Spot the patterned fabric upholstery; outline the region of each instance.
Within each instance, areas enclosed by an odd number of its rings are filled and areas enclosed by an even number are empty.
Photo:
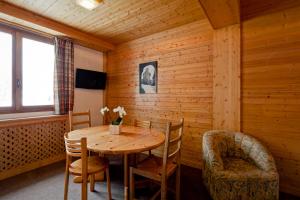
[[[204,134],[203,139],[203,181],[211,196],[215,200],[271,200],[279,198],[279,175],[278,175],[274,159],[268,150],[258,141],[252,137],[239,132],[217,131],[209,131]]]

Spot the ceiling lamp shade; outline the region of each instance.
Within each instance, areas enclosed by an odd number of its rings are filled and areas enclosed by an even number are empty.
[[[85,9],[92,10],[99,6],[99,4],[104,0],[76,0],[76,4],[77,4],[85,8]]]

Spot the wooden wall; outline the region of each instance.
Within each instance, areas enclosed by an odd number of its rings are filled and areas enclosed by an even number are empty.
[[[123,105],[128,111],[126,118],[126,123],[131,123],[136,118],[152,120],[155,128],[159,128],[163,130],[167,121],[179,119],[183,115],[186,120],[185,133],[183,147],[183,163],[195,167],[201,167],[201,142],[202,132],[218,126],[213,126],[213,113],[218,114],[217,105],[213,104],[213,98],[223,90],[214,87],[218,81],[213,63],[218,63],[217,51],[215,41],[218,33],[212,30],[206,19],[119,45],[116,50],[108,54],[108,80],[107,102],[109,106]],[[241,131],[255,136],[268,146],[275,157],[280,175],[280,190],[295,194],[300,196],[300,131],[300,24],[300,7],[296,7],[267,14],[255,16],[243,22],[241,26],[241,109]],[[138,63],[158,60],[158,94],[139,95],[138,83]],[[221,38],[220,41],[227,42],[229,38]],[[235,81],[239,82],[239,77],[235,77]],[[235,83],[227,80],[229,84]]]
[[[116,50],[108,54],[108,80],[107,103],[110,108],[119,105],[124,106],[129,114],[125,117],[126,123],[132,123],[135,118],[143,120],[151,120],[155,128],[165,130],[166,122],[170,120],[176,121],[183,117],[185,118],[185,126],[182,151],[183,163],[190,166],[201,167],[201,150],[202,136],[203,132],[212,129],[212,49],[213,31],[207,20],[201,20],[189,24],[145,37],[117,46]],[[149,62],[147,61],[158,61],[158,90],[157,94],[139,94],[138,67],[139,63]]]
[[[275,156],[280,176],[280,190],[295,194],[300,196],[300,19],[300,7],[286,10],[254,18],[243,23],[242,40],[243,52],[242,61],[242,130],[255,136],[267,144],[269,148]]]
[[[223,129],[235,131],[240,131],[240,75],[241,61],[240,57],[241,51],[241,44],[240,40],[241,32],[239,23],[222,28],[218,29],[214,31],[213,54],[213,129],[218,130]]]

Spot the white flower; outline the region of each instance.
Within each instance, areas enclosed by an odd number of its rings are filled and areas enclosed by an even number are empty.
[[[124,108],[125,107],[121,107],[121,110],[119,112],[120,117],[123,118],[123,116],[125,116],[127,114]]]
[[[114,111],[116,113],[117,111],[118,113],[121,108],[119,105],[118,107],[113,109],[113,113]]]
[[[118,106],[118,107],[113,109],[113,112],[116,112],[114,113],[118,112],[119,113],[119,117],[123,118],[127,113],[126,112],[124,108],[125,107]]]
[[[101,108],[100,112],[102,115],[106,114],[104,113],[109,111],[109,108],[106,106],[103,108]]]

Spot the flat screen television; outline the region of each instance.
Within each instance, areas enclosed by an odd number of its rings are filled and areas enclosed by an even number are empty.
[[[93,89],[105,89],[106,85],[106,73],[82,69],[76,69],[76,77],[75,86],[76,88]]]

